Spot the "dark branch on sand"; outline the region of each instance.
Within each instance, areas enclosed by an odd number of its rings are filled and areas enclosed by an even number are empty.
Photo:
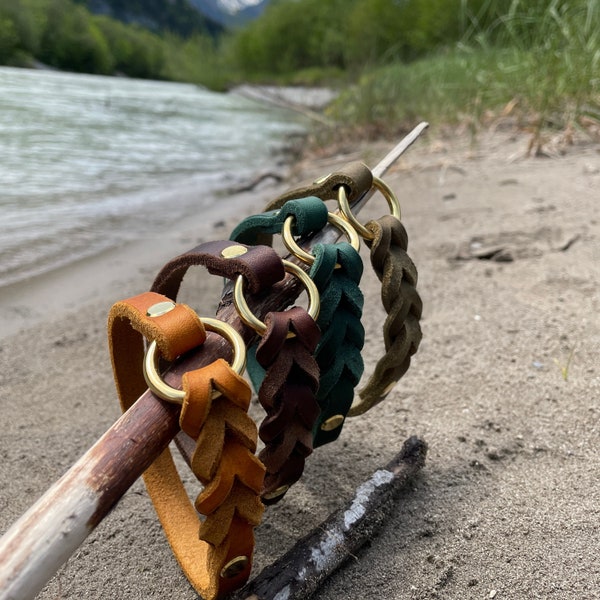
[[[257,577],[233,597],[238,600],[273,600],[277,598],[309,598],[333,572],[339,568],[351,557],[355,556],[362,547],[377,534],[385,521],[393,511],[399,493],[424,465],[427,451],[426,443],[415,436],[405,441],[402,450],[385,468],[377,470],[368,480],[358,487],[351,502],[333,513],[321,524],[294,545],[287,553],[261,572]]]

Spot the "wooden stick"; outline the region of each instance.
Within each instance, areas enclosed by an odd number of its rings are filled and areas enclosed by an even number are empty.
[[[383,469],[377,470],[368,480],[358,487],[352,500],[343,508],[336,511],[310,533],[299,541],[283,556],[268,567],[233,597],[238,600],[274,600],[280,598],[309,598],[333,572],[337,570],[349,558],[355,556],[364,544],[373,539],[393,509],[400,491],[424,465],[427,451],[426,443],[415,436],[405,441],[401,452]]]
[[[69,470],[0,538],[0,600],[26,600],[35,596],[58,569],[110,511],[124,493],[178,433],[178,410],[146,391],[126,413]],[[174,366],[164,379],[172,385],[177,386],[183,373],[207,364],[220,357],[227,357],[229,353],[226,342],[218,336],[210,335],[207,341],[198,352]],[[259,314],[272,310],[282,310],[301,293],[294,278],[287,278],[274,292],[250,308]],[[251,336],[239,320],[227,292],[222,300],[217,317],[232,324],[248,341]],[[324,235],[331,235],[328,228],[314,237],[313,243],[321,242]],[[396,148],[396,159],[402,152],[400,143]]]

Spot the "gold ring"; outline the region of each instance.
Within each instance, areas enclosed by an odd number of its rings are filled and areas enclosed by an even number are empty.
[[[255,330],[260,335],[264,335],[268,327],[252,313],[246,301],[243,288],[244,282],[244,277],[240,274],[235,281],[233,298],[235,307],[242,321],[247,325]],[[318,289],[312,280],[302,268],[286,260],[282,260],[285,271],[297,277],[303,284],[308,292],[309,300],[308,313],[315,322],[318,317],[320,309],[320,299]],[[289,333],[287,337],[291,337]]]
[[[282,233],[282,239],[284,244],[288,251],[302,261],[309,265],[313,264],[315,260],[314,256],[299,246],[294,239],[292,232],[292,225],[295,218],[293,215],[289,215],[284,222]],[[349,222],[335,214],[328,212],[328,222],[340,230],[345,233],[352,247],[358,252],[360,248],[360,238],[356,229],[351,226]],[[337,263],[336,268],[341,267]]]
[[[348,200],[345,187],[343,185],[338,188],[338,202],[340,210],[343,216],[356,230],[364,239],[369,240],[374,239],[374,235],[363,225],[356,219],[351,210]],[[391,213],[395,217],[400,220],[401,218],[401,213],[399,201],[389,186],[384,181],[377,177],[373,177],[373,186],[382,193],[386,200]]]
[[[149,389],[160,398],[176,404],[182,404],[185,394],[183,390],[176,389],[164,382],[158,371],[158,354],[156,341],[152,341],[146,351],[143,363],[143,374]],[[246,365],[246,354],[244,341],[238,332],[229,324],[214,318],[204,318],[199,318],[206,330],[220,334],[232,345],[233,353],[231,368],[240,375],[244,372]],[[217,392],[213,399],[221,394]]]

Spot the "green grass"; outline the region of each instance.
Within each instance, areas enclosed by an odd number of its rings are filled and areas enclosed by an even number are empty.
[[[546,127],[561,129],[570,126],[583,126],[591,121],[600,122],[600,4],[595,0],[574,2],[550,1],[542,15],[535,18],[526,13],[527,4],[515,0],[506,14],[498,18],[489,29],[483,32],[472,31],[468,37],[455,46],[409,64],[393,64],[376,69],[364,75],[355,87],[346,91],[332,108],[330,116],[345,124],[354,125],[378,135],[387,133],[394,135],[421,120],[437,123],[467,123],[476,128],[510,109],[518,124],[528,125],[536,136]]]

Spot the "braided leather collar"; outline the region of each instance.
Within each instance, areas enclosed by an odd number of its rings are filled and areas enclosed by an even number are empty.
[[[211,364],[185,374],[181,380],[185,394],[180,419],[181,427],[198,441],[192,464],[193,472],[206,486],[196,501],[196,509],[207,516],[202,523],[184,488],[169,449],[165,450],[144,474],[145,483],[171,547],[184,572],[196,590],[207,600],[220,597],[243,585],[250,573],[254,542],[253,529],[260,521],[264,508],[259,498],[264,476],[264,467],[254,455],[257,437],[256,427],[247,414],[251,391],[245,380],[231,369],[224,360],[219,359]],[[143,338],[156,342],[162,355],[170,360],[206,342],[206,333],[199,318],[188,306],[173,303],[166,297],[152,291],[114,304],[109,315],[109,341],[116,384],[123,411],[127,410],[147,388],[142,372]],[[221,394],[217,402],[213,402],[215,388]]]
[[[323,336],[316,349],[315,356],[320,372],[320,379],[317,400],[321,410],[314,428],[314,447],[333,441],[339,436],[347,413],[353,401],[355,387],[358,383],[363,371],[363,363],[361,352],[364,342],[364,329],[361,323],[363,299],[359,284],[363,269],[362,261],[356,250],[346,242],[334,244],[316,244],[313,249],[315,260],[309,272],[321,295],[321,310],[317,322]],[[288,217],[293,217],[292,231],[294,235],[305,236],[320,230],[326,225],[328,216],[327,208],[321,198],[312,197],[287,201],[280,209],[249,217],[236,226],[230,238],[251,244],[265,238],[265,234],[279,233]],[[259,387],[265,373],[253,360],[249,352],[249,372],[255,387]]]
[[[384,341],[386,352],[379,360],[365,387],[359,392],[360,401],[352,406],[348,415],[352,416],[361,415],[383,400],[409,368],[412,355],[416,353],[422,337],[420,322],[422,311],[422,301],[416,289],[417,281],[417,269],[407,253],[408,238],[405,228],[398,219],[389,214],[377,220],[368,222],[365,226],[375,235],[374,239],[365,243],[370,246],[372,266],[382,284],[381,297],[387,316],[383,326]]]

